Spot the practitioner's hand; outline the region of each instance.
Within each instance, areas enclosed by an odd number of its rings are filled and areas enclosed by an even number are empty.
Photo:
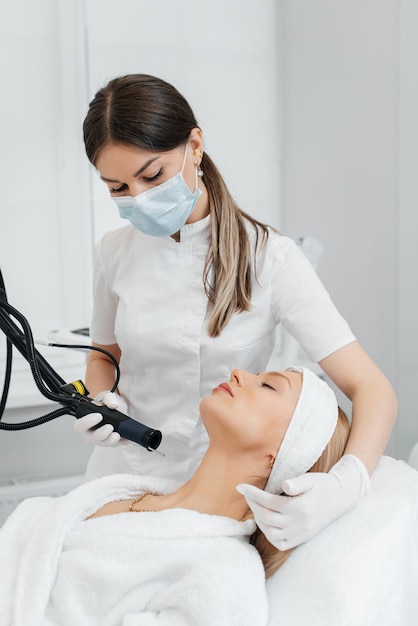
[[[84,434],[88,442],[103,446],[111,446],[120,445],[128,443],[127,439],[121,438],[119,433],[115,432],[112,424],[107,424],[92,431],[91,428],[100,423],[104,417],[99,413],[90,413],[76,420],[74,424],[74,431]],[[102,391],[95,397],[95,401],[100,403],[111,409],[115,409],[127,415],[127,404],[118,394],[107,391]]]
[[[280,550],[287,550],[307,541],[333,521],[354,507],[362,495],[368,491],[370,482],[366,467],[357,457],[348,454],[343,456],[337,464],[327,473],[307,473],[290,480],[283,481],[281,487],[285,493],[281,495],[272,494],[250,485],[238,485],[237,490],[244,495],[249,506],[253,511],[256,523],[272,544]]]

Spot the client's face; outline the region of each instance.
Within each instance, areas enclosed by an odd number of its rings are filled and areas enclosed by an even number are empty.
[[[274,453],[278,448],[290,422],[300,394],[302,382],[302,375],[298,372],[288,370],[281,372],[267,372],[255,375],[243,370],[234,370],[229,381],[222,383],[212,391],[211,395],[201,400],[200,410],[204,423],[212,442],[216,441],[220,443],[232,441],[248,449],[252,449],[267,444],[274,447]]]

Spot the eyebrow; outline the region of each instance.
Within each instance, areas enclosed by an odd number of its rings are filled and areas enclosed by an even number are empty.
[[[268,372],[267,375],[272,376],[278,377],[282,378],[286,380],[289,386],[289,388],[292,388],[291,379],[284,374],[280,372],[272,371],[270,372]]]
[[[158,154],[157,156],[154,157],[150,159],[137,171],[133,174],[133,178],[138,176],[144,171],[148,168],[149,165],[159,158]],[[120,180],[107,178],[103,176],[100,176],[101,180],[105,182],[118,183],[122,182]]]

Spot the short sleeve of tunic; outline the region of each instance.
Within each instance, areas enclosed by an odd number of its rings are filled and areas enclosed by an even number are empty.
[[[269,240],[269,251],[272,256],[271,261],[272,301],[273,315],[300,344],[313,362],[317,362],[328,356],[340,348],[356,340],[348,324],[338,311],[312,265],[292,239],[272,233]]]
[[[104,250],[124,228],[119,231],[114,231],[105,235],[96,246],[93,287],[93,312],[91,322],[90,331],[91,339],[96,343],[107,345],[111,345],[117,343],[114,331],[118,300],[112,289],[109,280],[109,271],[105,271]],[[110,249],[106,258],[111,258]],[[115,253],[118,254],[118,249],[114,247]],[[115,267],[114,263],[111,264]]]

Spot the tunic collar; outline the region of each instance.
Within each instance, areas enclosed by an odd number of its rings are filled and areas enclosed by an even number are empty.
[[[186,224],[181,228],[180,233],[180,243],[208,243],[210,239],[211,232],[210,221],[210,214],[203,219],[193,223]]]

